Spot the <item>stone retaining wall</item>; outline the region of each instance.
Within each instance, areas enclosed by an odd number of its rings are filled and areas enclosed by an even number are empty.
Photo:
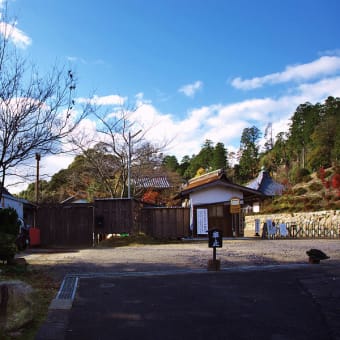
[[[340,210],[331,210],[327,211],[308,212],[294,213],[264,214],[245,215],[245,220],[244,237],[251,237],[255,236],[255,221],[257,218],[260,222],[260,230],[259,235],[262,235],[264,223],[269,219],[275,222],[276,226],[283,222],[289,227],[294,226],[298,232],[295,237],[319,237],[340,238]]]

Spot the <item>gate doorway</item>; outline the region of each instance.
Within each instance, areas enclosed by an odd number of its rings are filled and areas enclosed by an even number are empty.
[[[197,227],[199,222],[197,216],[198,216],[197,211],[199,209],[205,209],[207,213],[207,217],[208,229],[212,229],[217,228],[223,231],[223,237],[239,237],[243,236],[244,224],[244,215],[241,209],[241,212],[237,214],[230,214],[230,204],[221,203],[220,204],[198,205],[194,207],[194,225],[193,236],[207,236],[207,234],[200,234],[200,228]]]

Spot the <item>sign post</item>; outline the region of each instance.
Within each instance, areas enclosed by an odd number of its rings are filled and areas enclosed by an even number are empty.
[[[232,224],[233,236],[240,236],[238,235],[239,233],[237,219],[237,214],[240,214],[241,210],[241,208],[240,199],[236,197],[235,198],[231,198],[230,203],[230,212],[232,215]]]
[[[222,248],[223,242],[223,238],[222,231],[219,229],[215,228],[208,231],[209,239],[209,248],[213,248],[213,259],[208,261],[208,270],[213,270],[217,271],[220,270],[220,260],[216,260],[216,248]]]

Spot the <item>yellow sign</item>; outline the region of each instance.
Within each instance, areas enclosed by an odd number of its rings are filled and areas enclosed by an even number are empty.
[[[239,198],[232,198],[230,201],[230,213],[233,214],[240,213],[241,209],[240,200]]]
[[[239,205],[230,205],[230,213],[233,214],[240,213],[241,209],[241,206]]]

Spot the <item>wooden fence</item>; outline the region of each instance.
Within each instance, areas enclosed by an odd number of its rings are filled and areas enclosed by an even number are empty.
[[[157,238],[175,239],[189,236],[190,212],[189,208],[174,207],[172,208],[142,208],[141,221],[142,225],[141,230],[147,234]]]
[[[92,204],[72,204],[67,206],[59,205],[51,205],[38,207],[36,219],[38,228],[40,229],[40,241],[42,245],[65,246],[88,246],[92,245],[93,239],[93,230],[94,208]]]
[[[138,231],[140,227],[139,223],[141,211],[141,204],[137,200],[133,199],[99,199],[94,202],[95,212],[95,220],[94,229],[95,233],[111,234],[118,233],[130,233]]]
[[[165,239],[176,239],[191,236],[189,228],[190,222],[190,212],[189,208],[174,207],[168,208],[143,207],[139,202],[133,199],[102,199],[90,204],[47,205],[38,207],[36,219],[37,226],[40,230],[40,242],[42,246],[58,246],[63,247],[92,246],[99,236],[118,233],[135,233],[142,232],[153,237]],[[340,223],[325,224],[320,220],[306,224],[300,223],[287,223],[290,237],[296,238],[300,237],[313,238],[340,238]]]
[[[91,204],[45,205],[40,207],[37,212],[37,225],[40,230],[40,242],[42,246],[90,246],[102,235],[122,233],[133,233],[142,232],[153,237],[160,238],[174,239],[189,236],[189,208],[182,208],[178,207],[170,208],[145,208],[137,201],[133,199],[100,199]]]

